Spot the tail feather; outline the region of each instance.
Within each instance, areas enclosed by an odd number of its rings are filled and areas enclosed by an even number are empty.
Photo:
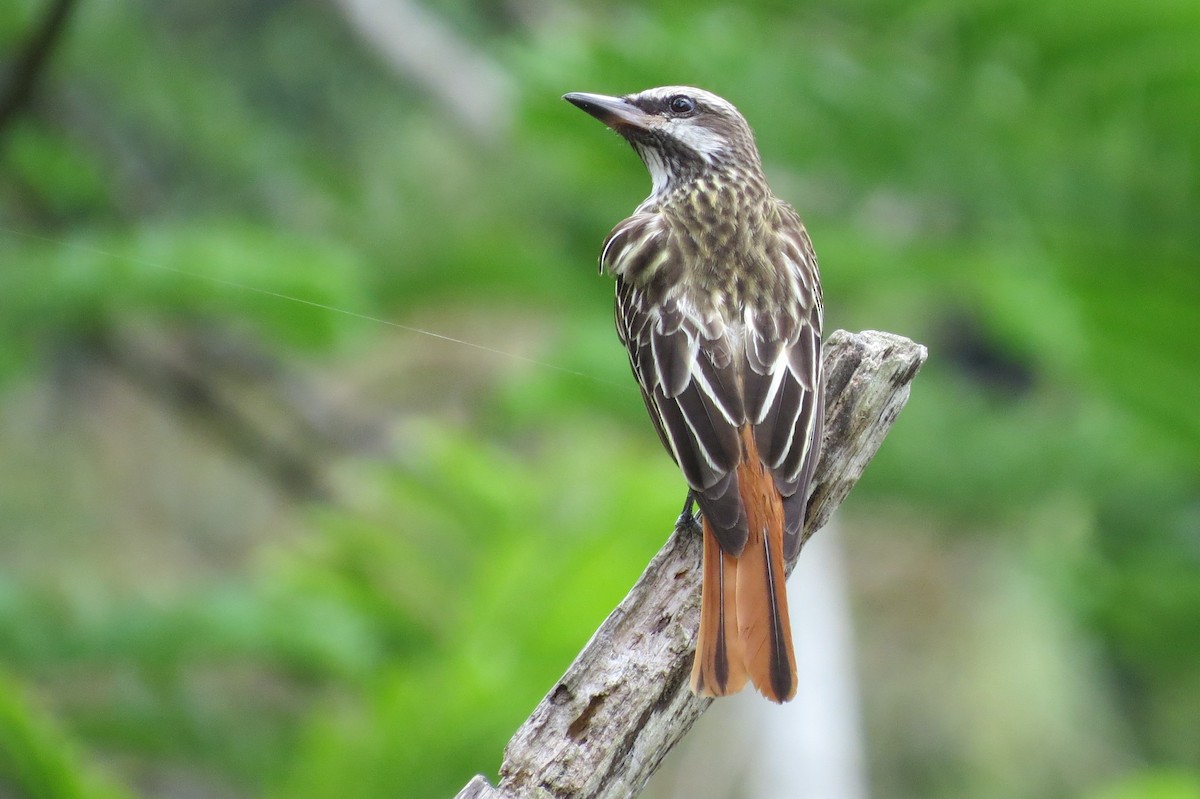
[[[744,652],[738,624],[736,594],[737,559],[722,551],[708,521],[703,519],[703,558],[701,620],[691,678],[691,688],[699,696],[722,696],[738,692],[744,687],[748,676],[744,663]]]
[[[763,534],[762,528],[751,528],[750,536],[742,555],[737,561],[736,593],[739,633],[744,649],[745,664],[754,685],[766,697],[776,702],[788,701],[794,696],[796,688],[796,669],[792,645],[784,579],[781,536]]]
[[[744,458],[737,470],[741,499],[747,515],[749,535],[745,546],[737,557],[723,551],[706,518],[703,525],[704,545],[700,633],[692,673],[692,691],[705,696],[722,696],[742,690],[748,678],[765,697],[779,703],[792,699],[796,689],[796,670],[787,605],[783,551],[784,523],[782,501],[773,479],[760,460],[749,426],[743,429]]]

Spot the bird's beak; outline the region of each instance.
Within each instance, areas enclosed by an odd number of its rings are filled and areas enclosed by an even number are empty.
[[[574,92],[563,95],[564,99],[593,116],[609,127],[619,132],[624,128],[648,129],[652,116],[623,98],[582,92]]]

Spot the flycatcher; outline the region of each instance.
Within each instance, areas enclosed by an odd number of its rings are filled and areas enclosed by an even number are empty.
[[[564,98],[612,128],[631,144],[650,172],[653,187],[648,198],[610,233],[601,249],[600,268],[616,278],[616,324],[655,429],[689,485],[688,516],[693,498],[702,514],[703,558],[701,621],[691,679],[692,690],[699,695],[722,696],[742,690],[748,678],[765,697],[780,703],[795,696],[796,676],[785,587],[785,567],[799,552],[809,485],[819,451],[823,418],[823,384],[821,352],[822,299],[816,255],[800,216],[769,189],[751,129],[734,106],[709,91],[674,85],[620,97],[570,92]]]

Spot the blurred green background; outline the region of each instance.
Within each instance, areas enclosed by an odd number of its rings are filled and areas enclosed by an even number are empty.
[[[52,2],[8,0],[0,13],[0,90],[19,99],[0,124],[0,797],[450,797],[477,771],[494,775],[506,741],[660,546],[678,509],[682,483],[651,431],[611,326],[611,285],[594,272],[600,241],[647,192],[645,169],[620,141],[558,98],[567,90],[621,93],[673,82],[700,85],[732,99],[753,123],[773,186],[805,215],[822,262],[828,328],[891,330],[930,347],[907,410],[841,513],[856,631],[869,779],[876,797],[1200,798],[1200,5],[1190,1],[673,2],[96,0],[66,4],[63,33],[22,98],[19,66]]]

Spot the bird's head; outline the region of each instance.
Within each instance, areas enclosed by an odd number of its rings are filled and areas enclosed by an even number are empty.
[[[757,173],[762,167],[750,127],[735,107],[719,96],[698,88],[683,86],[667,86],[619,97],[587,93],[567,93],[565,99],[598,119],[624,137],[640,155],[651,174],[654,194],[660,195],[709,173],[725,171]]]

